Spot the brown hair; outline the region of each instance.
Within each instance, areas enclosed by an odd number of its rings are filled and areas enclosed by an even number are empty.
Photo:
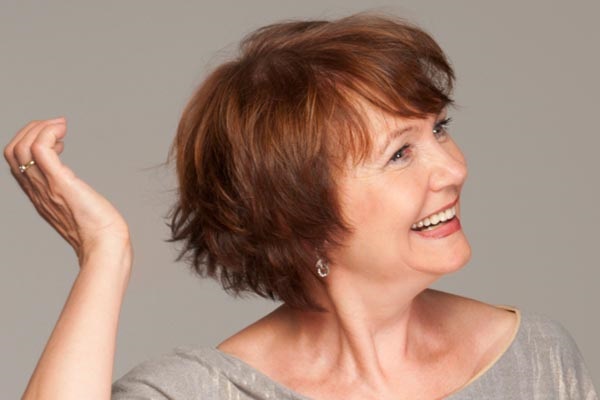
[[[366,14],[360,14],[333,21],[302,21],[278,23],[258,29],[243,40],[239,57],[218,67],[200,86],[185,108],[170,153],[175,158],[179,187],[179,198],[170,213],[171,241],[183,241],[184,245],[177,259],[186,258],[200,275],[218,278],[225,289],[236,294],[248,291],[303,309],[321,309],[311,297],[308,289],[315,281],[314,265],[323,244],[338,245],[351,228],[343,221],[336,193],[335,175],[344,161],[364,159],[371,149],[370,137],[356,100],[362,100],[391,114],[406,117],[420,117],[439,112],[449,104],[454,74],[443,52],[430,36],[417,27],[398,19]]]

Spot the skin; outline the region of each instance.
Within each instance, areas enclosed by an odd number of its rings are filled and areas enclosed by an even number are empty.
[[[283,306],[267,317],[223,342],[218,348],[239,358],[292,389],[313,398],[344,399],[424,399],[441,398],[457,390],[486,366],[506,348],[515,330],[516,319],[513,313],[473,300],[427,289],[439,276],[456,271],[466,264],[471,254],[470,246],[462,230],[440,239],[424,238],[410,229],[413,224],[458,199],[467,174],[465,158],[447,132],[433,133],[446,112],[421,119],[396,118],[363,104],[376,150],[390,131],[411,127],[409,131],[391,141],[381,154],[377,151],[365,162],[348,168],[338,181],[343,214],[354,229],[343,245],[327,253],[331,272],[322,285],[315,285],[315,297],[328,310],[324,313],[302,312]],[[294,369],[280,369],[290,361],[294,360]],[[406,151],[398,152],[407,143],[410,147]]]
[[[442,116],[410,121],[391,118],[376,111],[367,109],[375,142],[382,138],[374,133],[388,132],[406,124],[413,124],[411,132],[391,142],[384,154],[358,166],[348,167],[339,180],[343,214],[356,228],[343,247],[327,251],[331,272],[322,285],[314,285],[314,296],[329,311],[320,313],[292,310],[285,305],[222,343],[218,349],[238,357],[289,388],[313,398],[343,399],[429,399],[442,397],[457,389],[485,367],[506,348],[514,331],[516,321],[513,314],[470,299],[426,289],[439,276],[459,269],[470,258],[470,248],[462,231],[443,239],[423,239],[410,230],[410,225],[458,197],[466,175],[465,159],[450,138],[432,135],[434,125]],[[133,255],[127,223],[112,204],[79,178],[60,159],[67,128],[65,118],[33,122],[18,132],[5,147],[4,154],[13,175],[38,212],[72,247],[77,255],[79,271],[61,314],[23,395],[23,399],[109,399],[119,314],[131,270]],[[405,142],[413,147],[406,162],[387,162]],[[33,159],[37,163],[22,174],[17,167]],[[293,360],[294,368],[280,368]]]
[[[59,156],[64,148],[64,138],[66,134],[66,119],[60,118],[52,120],[33,121],[20,130],[5,147],[4,154],[13,175],[38,212],[72,247],[77,255],[79,271],[61,314],[26,388],[22,399],[109,399],[111,386],[118,318],[124,294],[129,278],[133,257],[128,227],[122,216],[108,201],[75,175],[73,171],[61,162]],[[17,167],[33,159],[37,162],[22,174]]]

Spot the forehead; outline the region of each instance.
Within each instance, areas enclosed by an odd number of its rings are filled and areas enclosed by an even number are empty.
[[[363,114],[367,127],[369,139],[371,143],[371,150],[365,160],[372,161],[380,157],[385,150],[392,142],[401,137],[412,132],[417,132],[422,130],[431,123],[436,116],[430,114],[423,116],[406,117],[395,115],[378,108],[371,106],[367,106],[363,108]]]
[[[337,165],[338,178],[355,178],[363,176],[367,173],[371,175],[375,166],[377,166],[382,152],[398,137],[410,132],[420,130],[419,125],[423,123],[422,119],[416,118],[405,118],[392,115],[384,110],[371,106],[363,105],[356,111],[360,123],[354,123],[346,130],[341,132],[342,138],[338,148],[333,150],[339,154]]]
[[[335,118],[335,124],[330,126],[332,135],[328,141],[330,163],[338,173],[345,175],[357,167],[378,164],[385,149],[403,135],[422,130],[431,125],[439,113],[430,113],[418,110],[405,104],[403,109],[382,101],[379,106],[363,97],[351,93],[342,98],[339,116],[343,118]],[[401,109],[410,114],[406,116],[401,115]],[[396,112],[392,110],[400,110]]]

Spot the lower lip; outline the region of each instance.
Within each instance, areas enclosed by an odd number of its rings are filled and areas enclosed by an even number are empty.
[[[428,238],[432,238],[437,239],[446,237],[460,230],[461,230],[460,218],[456,217],[446,223],[441,224],[440,226],[436,228],[431,230],[419,231],[412,231],[415,233],[423,237]]]

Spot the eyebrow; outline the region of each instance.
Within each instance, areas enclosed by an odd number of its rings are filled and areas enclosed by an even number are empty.
[[[413,131],[416,127],[413,125],[407,125],[409,126],[402,127],[394,130],[388,133],[385,138],[381,145],[378,149],[377,154],[376,152],[378,158],[383,156],[384,152],[385,152],[392,141],[411,131]]]

